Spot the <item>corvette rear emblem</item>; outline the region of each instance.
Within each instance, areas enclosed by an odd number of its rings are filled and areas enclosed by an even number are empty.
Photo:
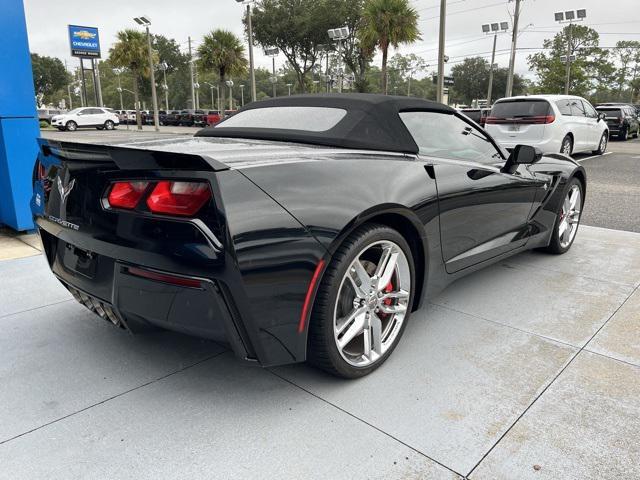
[[[73,189],[75,185],[75,179],[72,179],[69,183],[66,188],[63,185],[62,181],[60,177],[58,177],[57,180],[57,187],[60,194],[62,204],[65,204],[68,196]]]

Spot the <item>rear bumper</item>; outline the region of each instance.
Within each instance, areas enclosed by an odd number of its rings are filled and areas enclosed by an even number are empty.
[[[558,153],[561,151],[562,139],[553,138],[547,139],[543,139],[537,140],[527,140],[517,141],[517,139],[496,139],[502,146],[508,150],[512,150],[519,144],[524,144],[539,148],[544,153]]]
[[[227,273],[224,268],[214,269],[216,279],[154,268],[114,258],[98,247],[101,253],[88,252],[50,233],[52,226],[45,219],[37,219],[48,262],[53,273],[79,302],[104,319],[133,333],[141,332],[155,327],[228,343],[238,358],[250,362],[257,362],[258,358],[243,324],[230,289],[225,280]],[[187,286],[145,277],[134,274],[135,269],[171,277],[188,280],[196,286]],[[86,257],[87,252],[91,258]]]

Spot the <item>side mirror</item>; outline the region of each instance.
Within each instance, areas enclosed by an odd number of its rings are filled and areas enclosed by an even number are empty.
[[[527,145],[517,145],[513,150],[510,155],[501,171],[504,173],[508,173],[513,174],[519,165],[524,164],[533,164],[539,161],[543,155],[542,151],[535,147]]]
[[[606,116],[604,113],[600,112],[599,112],[597,117],[599,121],[605,120]]]

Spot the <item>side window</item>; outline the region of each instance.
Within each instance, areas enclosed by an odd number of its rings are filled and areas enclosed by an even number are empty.
[[[569,100],[571,108],[572,114],[572,116],[583,117],[587,116],[586,115],[586,111],[585,113],[584,107],[581,101],[577,99],[573,99]]]
[[[401,112],[400,117],[418,145],[421,154],[433,156],[491,164],[504,161],[503,156],[488,137],[480,130],[467,123],[455,115],[442,113],[418,111],[419,112]]]
[[[572,114],[570,103],[568,100],[561,100],[556,102],[556,104],[560,112],[563,116],[571,116]]]
[[[590,118],[597,118],[597,113],[593,106],[589,103],[585,101],[582,101],[586,114],[586,116]]]

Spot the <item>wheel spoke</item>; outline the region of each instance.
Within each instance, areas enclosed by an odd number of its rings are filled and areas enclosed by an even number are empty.
[[[385,248],[376,271],[376,276],[378,279],[378,291],[384,290],[390,282],[395,271],[399,254],[399,251],[390,246]]]
[[[359,259],[356,259],[352,264],[349,269],[348,275],[351,282],[355,290],[357,296],[364,298],[368,293],[371,283],[371,277],[367,273]]]
[[[363,309],[359,314],[355,316],[354,320],[346,329],[342,337],[338,339],[338,345],[341,350],[345,348],[353,339],[363,332],[366,326],[366,311]]]
[[[346,329],[350,326],[350,324],[356,320],[358,316],[365,314],[367,309],[366,307],[360,307],[352,310],[347,316],[340,319],[336,323],[337,334],[342,335]]]
[[[382,304],[379,308],[383,313],[392,314],[402,313],[406,312],[407,308],[407,305],[402,304],[392,305],[388,305]]]
[[[566,221],[564,220],[560,223],[559,227],[559,231],[558,232],[560,237],[562,238],[567,229],[568,225]]]
[[[376,315],[374,314],[370,316],[368,321],[369,325],[365,331],[363,355],[371,362],[376,360],[382,354],[382,324],[381,319]]]
[[[571,191],[569,199],[570,211],[576,209],[577,202],[579,197],[579,188],[575,188]]]
[[[381,300],[390,299],[404,300],[409,298],[409,292],[408,292],[404,290],[398,290],[400,291],[385,293],[381,298],[380,296]]]

